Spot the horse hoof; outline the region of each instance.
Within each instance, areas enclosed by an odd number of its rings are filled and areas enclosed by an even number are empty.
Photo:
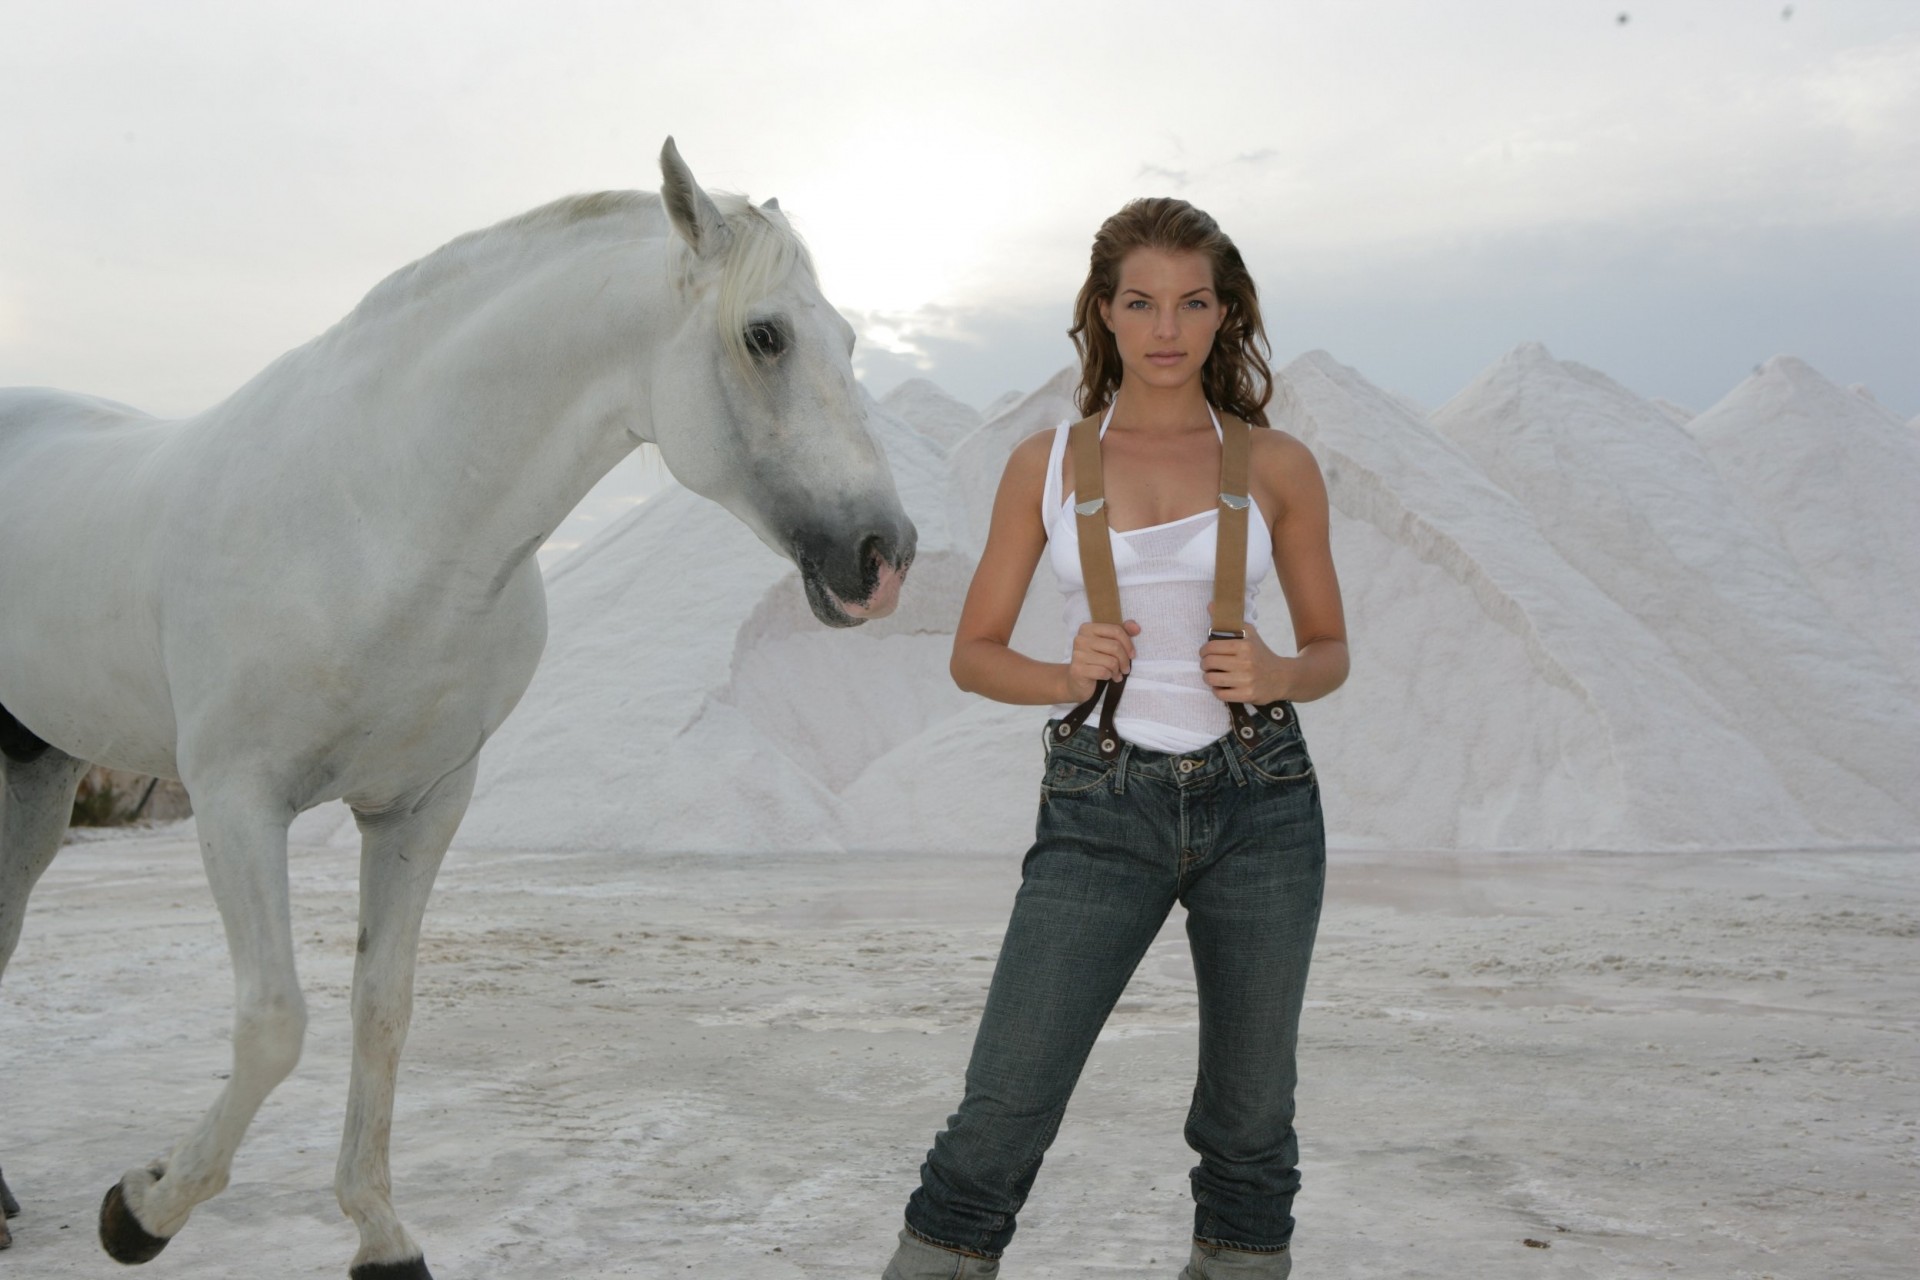
[[[3,1174],[0,1174],[0,1212],[7,1218],[18,1217],[21,1211],[21,1206],[6,1185]],[[4,1230],[0,1228],[0,1235],[4,1235]]]
[[[353,1266],[350,1270],[350,1280],[433,1280],[422,1257],[397,1262],[369,1263]]]
[[[108,1191],[102,1203],[99,1218],[99,1233],[101,1244],[110,1257],[123,1264],[133,1265],[150,1261],[166,1247],[168,1239],[151,1235],[139,1223],[125,1203],[120,1183],[115,1183]]]

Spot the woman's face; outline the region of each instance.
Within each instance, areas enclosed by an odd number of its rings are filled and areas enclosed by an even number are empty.
[[[1200,376],[1221,321],[1210,259],[1200,252],[1139,248],[1122,259],[1114,297],[1100,301],[1101,317],[1115,337],[1126,379],[1163,389],[1177,388]]]

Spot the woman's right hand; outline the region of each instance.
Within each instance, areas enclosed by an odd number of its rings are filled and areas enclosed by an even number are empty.
[[[1068,696],[1065,701],[1079,703],[1091,697],[1099,682],[1130,673],[1134,652],[1132,638],[1142,630],[1137,622],[1129,620],[1121,624],[1088,622],[1081,626],[1074,639],[1071,659],[1066,672]]]

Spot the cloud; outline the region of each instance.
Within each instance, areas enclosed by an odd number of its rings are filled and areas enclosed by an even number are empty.
[[[1138,177],[1145,179],[1155,179],[1169,183],[1177,189],[1184,188],[1188,181],[1188,173],[1184,170],[1177,170],[1154,164],[1142,164],[1138,171]]]

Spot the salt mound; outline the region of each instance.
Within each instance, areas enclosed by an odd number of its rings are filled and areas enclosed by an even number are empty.
[[[1766,759],[1678,667],[1663,642],[1564,560],[1523,505],[1492,482],[1469,457],[1352,370],[1315,351],[1283,371],[1293,395],[1282,426],[1311,446],[1329,483],[1334,551],[1347,610],[1353,669],[1349,682],[1327,700],[1300,709],[1331,817],[1347,836],[1399,847],[1544,848],[1671,848],[1809,841],[1817,834]],[[1291,651],[1284,622],[1263,633],[1273,648]]]
[[[1878,649],[1920,690],[1920,444],[1904,424],[1855,386],[1844,391],[1798,359],[1777,356],[1690,425],[1692,431],[1721,477],[1756,519],[1780,541],[1834,614]]]
[[[1837,621],[1779,542],[1745,513],[1693,437],[1657,409],[1596,371],[1556,360],[1536,343],[1511,352],[1436,413],[1432,423],[1531,511],[1545,536],[1567,561],[1668,646],[1683,673],[1718,701],[1726,718],[1773,763],[1774,770],[1824,836],[1836,840],[1883,841],[1910,839],[1920,820],[1913,780],[1920,775],[1920,710],[1904,681],[1878,651]]]
[[[982,421],[991,421],[1025,399],[1029,393],[1018,391],[1008,391],[995,398],[981,413]]]
[[[983,415],[926,379],[916,378],[902,383],[882,397],[879,404],[885,411],[911,426],[946,452],[981,425]]]
[[[1053,427],[1063,420],[1077,421],[1080,416],[1072,399],[1078,384],[1078,370],[1068,367],[988,421],[951,451],[949,501],[954,512],[954,529],[972,549],[984,546],[993,500],[1012,448],[1027,436]]]
[[[549,581],[550,644],[521,706],[482,753],[478,791],[458,838],[478,846],[714,851],[774,847],[831,849],[832,796],[783,759],[776,745],[756,733],[744,709],[718,698],[733,672],[736,637],[761,600],[782,586],[792,569],[724,510],[684,489],[659,494],[562,564]]]
[[[1685,425],[1697,416],[1696,412],[1670,400],[1656,397],[1649,402],[1677,424]]]
[[[893,616],[849,631],[830,630],[811,618],[796,570],[718,506],[680,489],[659,494],[548,575],[550,645],[522,704],[483,753],[480,780],[459,840],[475,847],[635,849],[681,852],[843,848],[852,817],[838,793],[864,769],[966,701],[944,675],[954,619],[972,564],[952,552],[945,511],[946,466],[936,444],[869,401],[869,419],[889,458],[903,504],[919,530],[919,551],[900,607]]]

